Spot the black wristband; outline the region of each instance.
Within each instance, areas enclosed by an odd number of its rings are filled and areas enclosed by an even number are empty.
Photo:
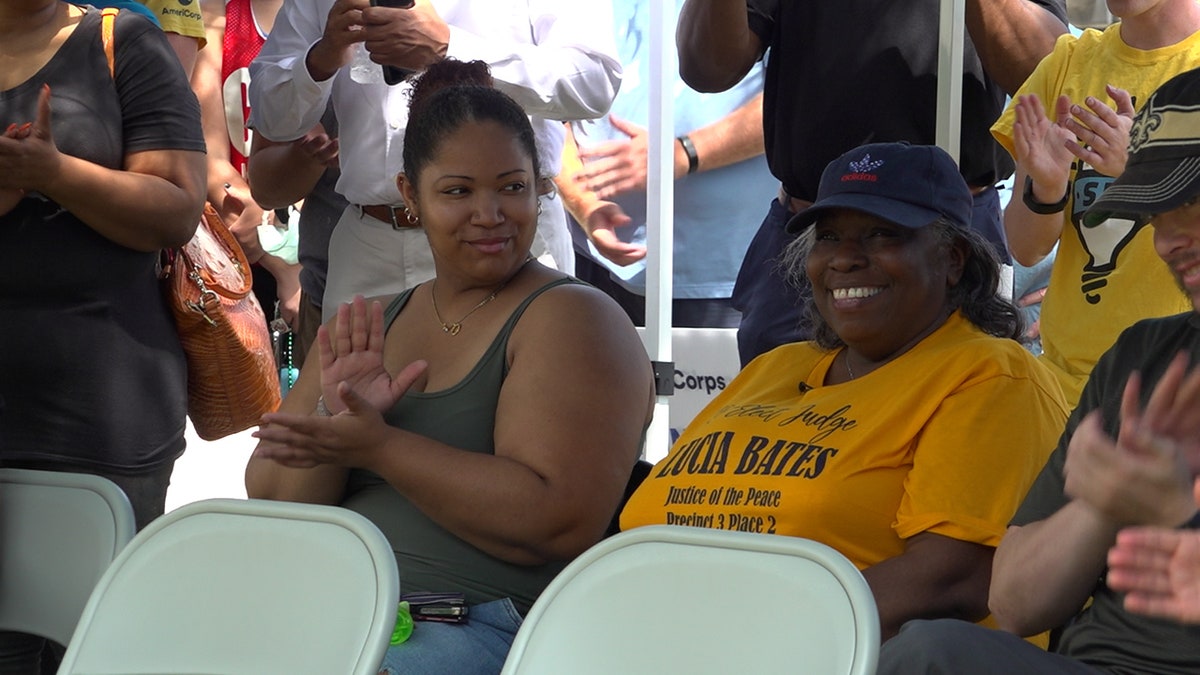
[[[1068,200],[1069,192],[1069,187],[1058,202],[1051,204],[1046,204],[1038,201],[1033,194],[1033,186],[1032,179],[1028,174],[1025,178],[1024,188],[1022,198],[1025,205],[1034,213],[1044,215],[1059,213],[1065,209]]]
[[[699,158],[694,145],[686,134],[676,139],[682,147],[688,159],[688,174],[692,174],[698,171]]]

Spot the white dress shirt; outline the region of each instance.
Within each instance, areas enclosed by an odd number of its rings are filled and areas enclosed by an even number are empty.
[[[562,121],[598,118],[607,112],[620,85],[621,69],[613,40],[611,8],[609,2],[549,0],[432,0],[432,5],[451,29],[447,56],[461,60],[481,60],[489,64],[497,87],[513,98],[529,113],[537,138],[543,174],[557,174],[564,137]],[[281,8],[267,42],[252,64],[249,94],[252,127],[270,140],[285,141],[297,139],[318,123],[331,95],[338,120],[341,176],[336,189],[353,204],[401,204],[394,177],[402,170],[402,147],[407,119],[409,85],[361,84],[351,80],[348,64],[326,81],[315,83],[304,64],[308,51],[321,38],[333,0],[288,0]]]

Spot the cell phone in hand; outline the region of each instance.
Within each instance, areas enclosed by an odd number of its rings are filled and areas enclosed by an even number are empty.
[[[412,71],[394,66],[384,65],[383,68],[385,82],[389,85],[394,85],[401,82],[413,73]],[[369,0],[371,6],[387,7],[394,8],[408,9],[414,6],[414,0]]]

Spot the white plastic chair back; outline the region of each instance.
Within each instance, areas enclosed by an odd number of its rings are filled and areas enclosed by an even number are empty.
[[[394,555],[382,533],[367,518],[343,508],[258,500],[211,499],[186,505],[155,520],[134,538],[101,579],[88,602],[58,675],[149,674],[203,673],[228,675],[377,674],[395,622],[400,583]]]
[[[539,597],[520,629],[502,672],[507,675],[570,674],[574,675],[647,674],[808,673],[826,675],[874,673],[880,641],[879,619],[873,597],[864,578],[848,560],[828,546],[805,539],[676,526],[647,526],[624,532],[602,541],[566,567]]]
[[[104,477],[85,474],[0,468],[0,630],[12,630],[38,635],[65,645],[69,641],[90,594],[111,562],[134,535],[135,523],[132,507],[122,490]]]

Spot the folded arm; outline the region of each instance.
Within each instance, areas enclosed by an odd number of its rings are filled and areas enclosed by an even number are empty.
[[[186,243],[195,231],[203,206],[205,167],[204,153],[178,150],[150,150],[125,154],[123,169],[112,169],[59,152],[52,135],[50,87],[44,86],[39,97],[37,117],[31,121],[30,133],[22,138],[0,137],[0,188],[36,191],[55,201],[105,238],[134,250],[153,251]]]

